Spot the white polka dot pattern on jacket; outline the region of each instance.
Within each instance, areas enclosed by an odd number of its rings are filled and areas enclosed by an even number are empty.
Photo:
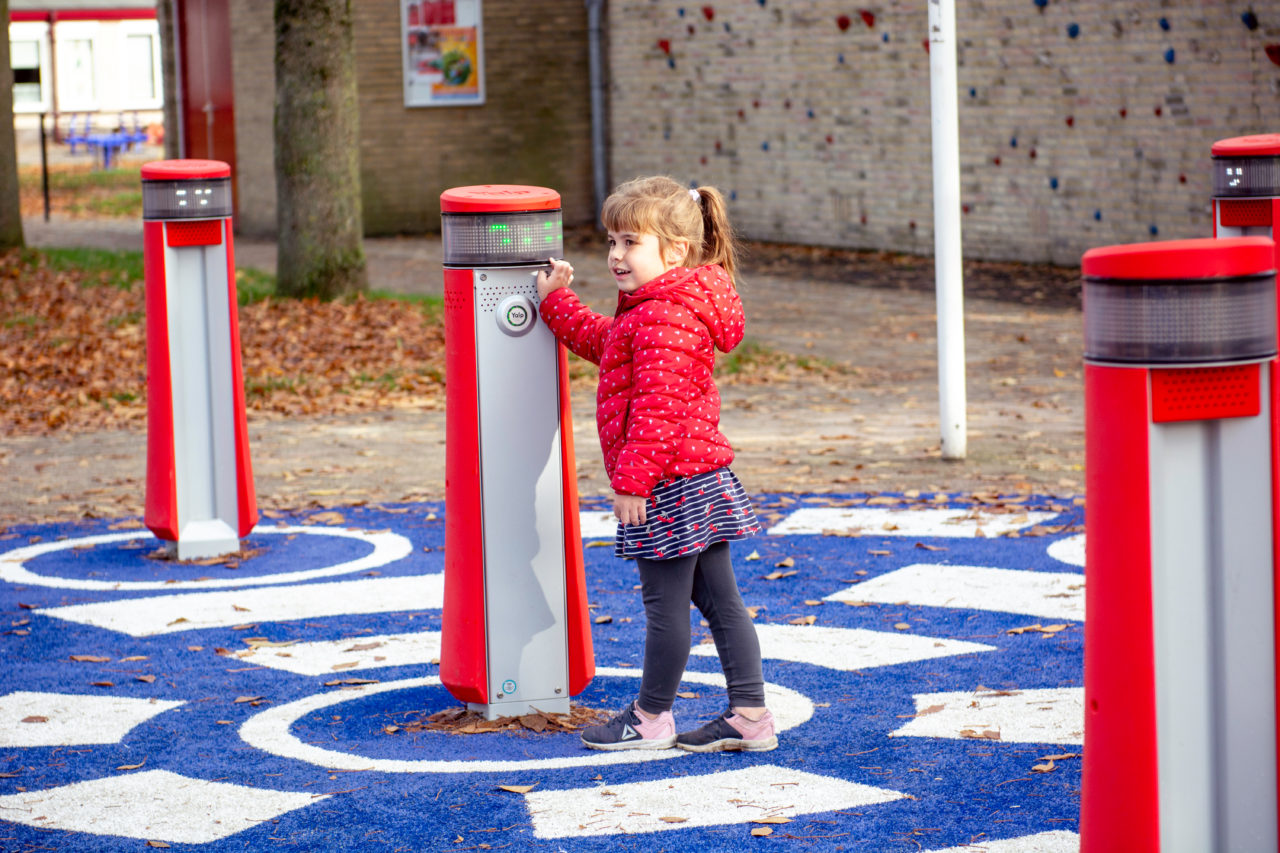
[[[713,378],[715,351],[729,352],[742,340],[745,322],[741,301],[727,273],[719,265],[672,269],[630,294],[621,294],[613,318],[590,310],[569,288],[556,289],[543,300],[539,311],[550,329],[570,350],[601,367],[597,395],[597,425],[606,469],[614,492],[648,496],[660,480],[691,476],[727,466],[733,459],[732,447],[719,429],[720,397]]]

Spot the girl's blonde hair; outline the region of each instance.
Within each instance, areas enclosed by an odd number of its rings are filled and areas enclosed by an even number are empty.
[[[688,241],[690,249],[683,265],[690,267],[719,263],[734,280],[737,265],[735,244],[723,195],[713,187],[706,186],[691,190],[669,177],[656,176],[637,178],[622,184],[606,199],[601,214],[602,223],[608,231],[653,234],[658,238],[660,252],[665,252],[668,246],[677,241]]]

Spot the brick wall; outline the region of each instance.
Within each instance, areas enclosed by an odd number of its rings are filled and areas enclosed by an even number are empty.
[[[1232,0],[958,0],[959,68],[963,230],[966,256],[1075,264],[1086,248],[1107,243],[1200,236],[1209,234],[1209,147],[1216,139],[1280,129],[1280,7]],[[927,7],[919,0],[888,0],[863,7],[827,0],[711,0],[704,6],[673,0],[608,0],[607,9],[611,181],[652,172],[719,187],[730,197],[735,226],[753,239],[931,254],[933,248]],[[437,230],[439,192],[459,184],[505,182],[551,186],[563,193],[567,223],[593,219],[585,4],[580,0],[485,0],[484,16],[487,104],[479,107],[405,108],[401,83],[397,0],[360,0],[355,6],[362,131],[364,219],[370,234]],[[242,230],[268,234],[273,228],[271,4],[232,0]]]
[[[449,187],[482,183],[509,183],[547,186],[561,192],[567,223],[593,219],[586,11],[582,0],[485,0],[483,26],[486,103],[480,106],[405,108],[401,73],[400,18],[398,0],[359,0],[353,3],[361,116],[361,172],[364,222],[367,234],[416,233],[439,230],[439,194]],[[238,224],[243,233],[270,234],[276,226],[272,134],[274,94],[272,4],[253,0],[232,0],[233,56],[241,217]]]
[[[1216,139],[1280,129],[1280,8],[1272,4],[1178,0],[958,0],[958,23],[963,230],[966,256],[1075,264],[1085,248],[1110,243],[1210,235],[1209,147]],[[612,0],[609,11],[613,180],[660,171],[684,181],[716,185],[731,196],[734,224],[745,236],[766,240],[929,253],[933,252],[927,6],[918,0],[890,0],[861,7],[827,0],[711,0],[704,6],[673,0]]]

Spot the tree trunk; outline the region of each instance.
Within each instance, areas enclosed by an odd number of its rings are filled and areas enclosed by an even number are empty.
[[[275,165],[278,205],[277,289],[284,295],[329,299],[367,289],[358,155],[358,109],[351,0],[275,0],[274,12],[276,45]]]
[[[18,248],[25,245],[21,216],[13,106],[13,76],[10,58],[10,49],[6,25],[6,37],[0,40],[0,124],[4,128],[0,133],[0,249]],[[9,21],[9,0],[0,0],[0,20]]]
[[[174,0],[157,0],[156,9],[161,46],[163,100],[164,154],[165,159],[176,159],[180,157],[179,101],[178,82],[176,70],[176,41]]]

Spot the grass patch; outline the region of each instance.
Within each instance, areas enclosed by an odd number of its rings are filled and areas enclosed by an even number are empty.
[[[238,304],[242,306],[258,303],[276,295],[276,274],[253,268],[238,268],[235,275]]]
[[[430,320],[441,320],[443,316],[443,299],[440,295],[420,294],[404,294],[374,289],[363,294],[364,298],[371,301],[391,301],[415,305],[419,307],[425,317]]]
[[[24,260],[34,264],[42,263],[55,271],[79,274],[84,285],[112,285],[128,291],[135,283],[144,281],[143,253],[139,251],[78,248],[27,249]]]
[[[139,167],[104,170],[96,169],[86,165],[77,167],[51,167],[49,171],[49,182],[50,190],[65,190],[72,191],[114,189],[137,190],[139,199],[141,198],[140,183],[141,179]],[[42,174],[39,167],[25,167],[19,170],[19,183],[21,188],[42,190]]]

